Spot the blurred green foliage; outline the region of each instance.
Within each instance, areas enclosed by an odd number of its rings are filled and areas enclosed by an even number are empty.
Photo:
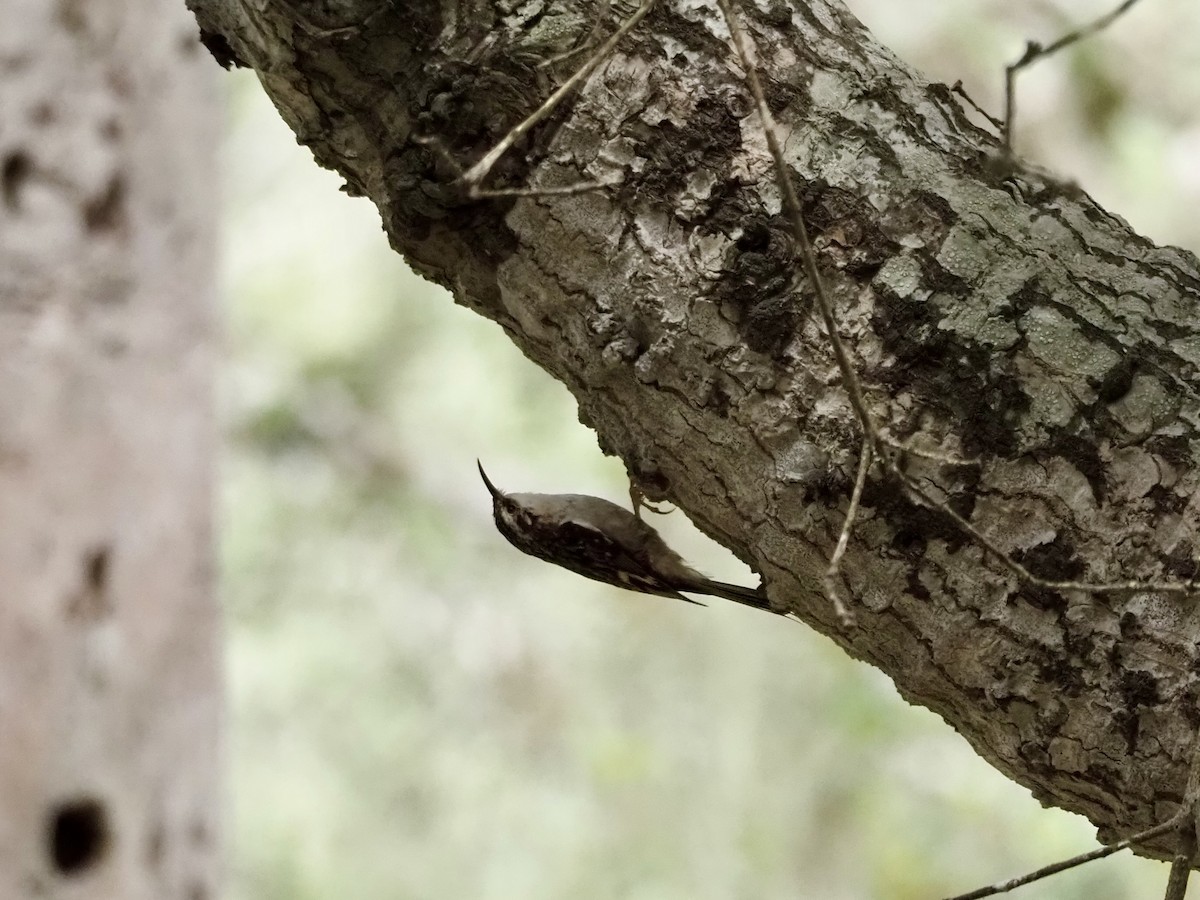
[[[566,391],[522,358],[498,330],[416,277],[390,252],[371,206],[338,194],[339,181],[298,148],[251,78],[229,77],[224,276],[228,329],[223,401],[227,438],[223,464],[223,592],[229,615],[232,897],[250,900],[445,898],[480,900],[729,900],[733,898],[935,898],[1006,877],[1091,846],[1092,829],[1080,818],[1044,809],[981,761],[933,714],[904,705],[888,682],[801,625],[717,602],[704,609],[616,592],[521,556],[496,535],[473,461],[481,456],[498,484],[515,489],[584,491],[623,498],[621,466],[602,458]],[[1160,239],[1200,246],[1191,204],[1156,204],[1153,190],[1200,191],[1171,168],[1200,147],[1200,126],[1174,94],[1158,98],[1116,46],[1141,40],[1159,72],[1179,16],[1199,18],[1189,6],[1145,3],[1118,30],[1021,82],[1022,146]],[[1035,18],[1033,4],[871,1],[852,6],[898,52],[942,80],[964,79],[979,101],[997,109],[1001,68],[1030,37],[1053,38],[1062,21]],[[1106,900],[1161,896],[1165,867],[1121,856],[1024,891],[1021,896]],[[701,538],[677,513],[664,522],[670,540],[709,574],[738,581],[751,578],[728,554]],[[1074,22],[1097,11],[1092,3],[1058,6]]]

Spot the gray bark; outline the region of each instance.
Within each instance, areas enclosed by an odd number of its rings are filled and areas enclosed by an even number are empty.
[[[564,108],[501,161],[491,185],[546,187],[619,177],[619,185],[576,196],[467,202],[452,182],[456,172],[422,138],[435,138],[465,166],[475,161],[568,75],[570,66],[537,64],[586,37],[600,3],[345,2],[302,13],[300,4],[190,0],[213,51],[252,67],[301,142],[376,205],[395,249],[464,304],[499,323],[525,353],[574,392],[582,418],[653,496],[668,498],[763,576],[772,601],[891,676],[904,696],[941,714],[985,758],[1047,803],[1085,814],[1108,836],[1129,834],[1168,817],[1181,797],[1197,724],[1196,603],[1147,593],[1103,597],[1032,590],[1016,582],[940,514],[915,508],[888,478],[872,478],[844,570],[859,626],[843,631],[818,586],[848,499],[860,435],[796,261],[760,130],[715,4],[664,1]],[[910,470],[1035,573],[1053,579],[1189,578],[1195,573],[1197,372],[1200,344],[1193,322],[1200,268],[1191,253],[1152,245],[1077,189],[1001,157],[996,138],[973,124],[945,85],[929,83],[878,45],[838,2],[760,3],[749,22],[827,283],[873,410],[897,437],[980,461],[979,468],[947,468],[913,460]],[[631,4],[614,4],[605,34]]]
[[[212,469],[215,445],[212,401],[215,99],[208,61],[187,11],[154,0],[35,3],[0,0],[0,470],[0,896],[202,900],[217,896],[220,817],[218,739],[221,703],[212,531]]]

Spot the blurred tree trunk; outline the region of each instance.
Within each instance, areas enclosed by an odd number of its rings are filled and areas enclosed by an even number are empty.
[[[212,529],[215,437],[212,399],[216,109],[208,63],[186,10],[157,0],[74,0],[52,3],[0,0],[0,481],[0,896],[202,900],[218,896],[220,819],[219,736],[222,702]]]
[[[488,186],[555,188],[593,179],[609,186],[577,195],[469,202],[455,184],[454,158],[467,167],[543,101],[583,57],[553,61],[593,33],[610,34],[632,3],[348,2],[334,6],[190,0],[216,58],[252,67],[301,142],[377,206],[392,242],[420,272],[451,289],[457,301],[498,322],[527,355],[570,388],[605,450],[619,455],[652,497],[667,497],[763,575],[773,601],[890,675],[906,698],[939,712],[988,760],[1046,802],[1085,814],[1108,831],[1129,834],[1166,817],[1182,793],[1197,720],[1199,615],[1195,603],[1147,593],[1104,597],[1030,590],[994,564],[942,514],[915,507],[890,479],[872,479],[843,573],[860,624],[843,630],[818,587],[847,503],[861,435],[796,263],[763,138],[714,3],[661,3],[582,89],[499,162]],[[1054,579],[1188,578],[1195,575],[1199,342],[1194,325],[1200,268],[1191,253],[1153,246],[1076,188],[1003,158],[997,138],[974,123],[947,86],[929,83],[881,48],[837,0],[747,4],[762,70],[846,339],[875,413],[896,436],[980,461],[957,469],[912,459],[910,473],[1037,574]]]

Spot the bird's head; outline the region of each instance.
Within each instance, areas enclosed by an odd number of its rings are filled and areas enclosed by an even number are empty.
[[[505,493],[493,484],[477,459],[477,465],[482,479],[492,498],[494,519],[498,530],[507,540],[523,552],[532,553],[529,537],[536,524],[530,510],[521,501],[522,495]]]

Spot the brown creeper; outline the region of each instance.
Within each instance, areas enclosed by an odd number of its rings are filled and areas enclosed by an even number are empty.
[[[494,518],[499,532],[515,547],[525,553],[598,581],[640,592],[692,602],[682,593],[707,594],[766,610],[771,608],[761,588],[749,588],[708,579],[688,566],[650,525],[629,511],[609,501],[591,496],[571,494],[504,493],[492,484],[479,463],[479,471],[493,499]]]

